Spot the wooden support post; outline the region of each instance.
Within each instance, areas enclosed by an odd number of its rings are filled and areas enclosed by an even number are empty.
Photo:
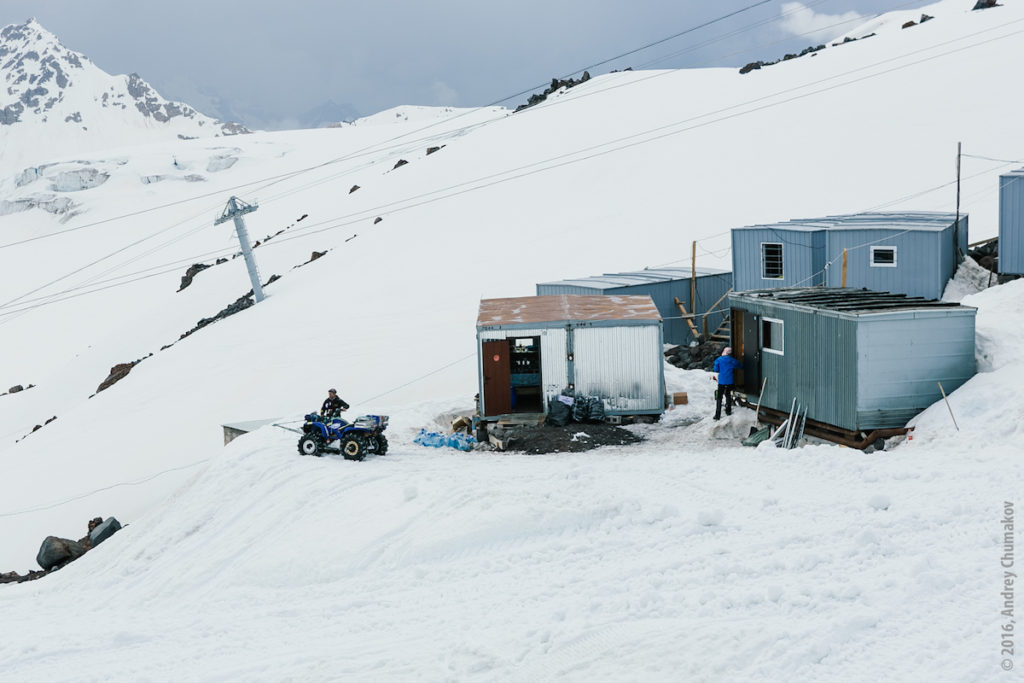
[[[845,247],[843,251],[842,263],[841,287],[845,288],[847,280],[847,250]]]
[[[696,257],[696,241],[692,241],[691,271],[691,294],[690,307],[693,312],[696,313],[696,269],[695,265]]]
[[[758,401],[755,413],[755,422],[759,422],[759,413],[764,391],[767,381],[767,376],[763,380],[761,389],[759,395]]]
[[[682,313],[682,317],[687,323],[695,339],[700,339],[700,335],[692,319],[695,316],[691,316],[686,309],[685,304],[676,297],[674,297],[674,302]]]
[[[957,424],[947,397],[941,384],[941,382],[937,382],[939,387],[952,419],[955,427],[958,432],[959,428]]]

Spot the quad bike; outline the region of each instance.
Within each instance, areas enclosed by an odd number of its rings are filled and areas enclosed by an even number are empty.
[[[305,422],[302,428],[303,435],[298,442],[298,450],[301,455],[321,456],[325,453],[342,454],[345,459],[360,461],[370,452],[382,456],[386,454],[388,446],[387,440],[383,433],[387,427],[389,416],[371,415],[359,416],[352,424],[338,417],[324,418],[314,413],[305,415]]]

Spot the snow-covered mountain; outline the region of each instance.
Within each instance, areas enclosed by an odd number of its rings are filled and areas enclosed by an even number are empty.
[[[1004,505],[1022,488],[1020,383],[1024,381],[1024,284],[1010,283],[977,294],[979,375],[949,396],[959,431],[941,403],[919,416],[914,439],[870,455],[824,444],[790,451],[740,448],[750,417],[711,423],[712,385],[706,372],[667,369],[669,389],[689,392],[690,402],[643,432],[647,442],[575,457],[445,453],[417,447],[412,437],[473,404],[476,382],[474,322],[480,297],[529,295],[536,282],[689,261],[694,240],[700,266],[728,266],[730,227],[868,209],[951,210],[955,205],[955,143],[965,148],[962,195],[973,241],[995,235],[998,173],[1024,163],[1024,136],[1013,113],[1024,108],[1024,90],[1010,88],[1021,68],[1022,3],[971,12],[972,0],[947,0],[922,10],[935,18],[903,30],[905,15],[881,17],[863,38],[747,73],[722,68],[599,75],[524,111],[399,108],[337,128],[161,142],[30,163],[0,175],[0,199],[21,208],[0,217],[0,387],[35,385],[0,397],[0,570],[27,570],[44,536],[80,537],[89,518],[114,515],[131,525],[77,562],[37,582],[0,587],[0,613],[11,627],[0,640],[0,672],[10,679],[595,680],[995,680],[999,670]],[[293,433],[271,426],[221,447],[221,423],[266,418],[292,419],[317,406],[331,385],[359,412],[390,413],[391,453],[359,463],[298,457]],[[231,194],[260,204],[246,219],[264,280],[279,274],[262,303],[181,337],[250,288],[230,224],[212,225]],[[28,204],[39,193],[75,203],[62,215]],[[96,393],[113,366],[132,364],[121,381]],[[180,279],[194,262],[207,265],[184,290]]]
[[[2,164],[9,169],[12,164],[29,162],[42,163],[56,156],[83,154],[98,150],[177,138],[228,136],[250,132],[238,123],[218,121],[201,114],[187,104],[166,100],[137,74],[111,76],[92,63],[86,56],[65,47],[35,19],[20,25],[9,25],[0,30],[0,143],[4,151]]]

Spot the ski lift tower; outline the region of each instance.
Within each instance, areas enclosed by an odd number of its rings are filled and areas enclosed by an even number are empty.
[[[229,220],[233,220],[252,285],[254,296],[257,303],[265,298],[262,288],[259,275],[248,236],[243,215],[258,210],[258,204],[249,204],[232,195],[221,215],[216,219],[214,224],[218,225]]]

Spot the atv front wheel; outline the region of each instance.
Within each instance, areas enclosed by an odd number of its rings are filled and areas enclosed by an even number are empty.
[[[341,443],[341,451],[345,459],[350,460],[360,461],[364,459],[368,448],[365,438],[360,434],[354,434],[344,437]]]
[[[388,443],[387,438],[382,434],[376,435],[377,445],[376,452],[378,456],[383,456],[387,453],[388,447]]]
[[[321,440],[315,436],[306,435],[299,439],[298,446],[299,455],[310,456],[320,456],[323,445]]]

